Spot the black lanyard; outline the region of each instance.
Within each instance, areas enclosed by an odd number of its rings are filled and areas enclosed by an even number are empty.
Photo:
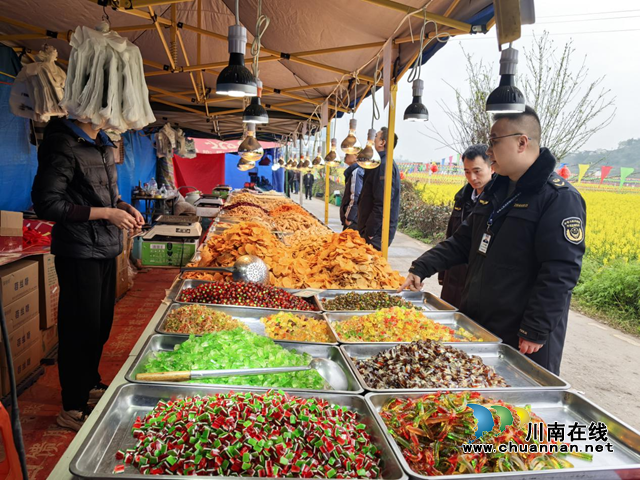
[[[502,212],[507,208],[511,206],[517,199],[520,196],[521,192],[517,193],[505,201],[502,206],[497,209],[498,210],[494,209],[489,217],[487,224],[487,230],[490,230],[494,222],[494,217]]]

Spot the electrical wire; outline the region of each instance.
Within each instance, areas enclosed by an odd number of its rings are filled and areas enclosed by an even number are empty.
[[[254,39],[251,48],[251,53],[253,57],[253,74],[257,79],[259,76],[259,60],[262,38],[270,23],[270,18],[262,14],[262,0],[258,0],[258,6],[256,28]]]

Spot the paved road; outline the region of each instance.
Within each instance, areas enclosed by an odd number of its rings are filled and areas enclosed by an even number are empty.
[[[569,382],[575,390],[585,394],[589,399],[612,414],[640,431],[640,339],[625,334],[577,312],[571,311],[561,371],[562,378]],[[431,246],[398,232],[389,250],[389,261],[393,268],[406,275],[412,261]],[[323,221],[324,217],[324,201],[317,199],[304,201],[303,206]],[[330,213],[329,226],[336,231],[341,231],[337,206],[330,205]],[[425,280],[425,289],[439,295],[441,289],[435,276]]]

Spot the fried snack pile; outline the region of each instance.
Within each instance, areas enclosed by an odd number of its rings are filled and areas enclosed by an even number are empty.
[[[238,257],[246,254],[255,255],[264,260],[270,268],[270,285],[286,288],[352,289],[394,289],[401,285],[404,280],[373,247],[367,244],[356,232],[351,230],[340,233],[326,234],[319,234],[311,232],[328,232],[324,227],[320,230],[314,226],[307,230],[299,228],[307,217],[296,214],[298,226],[295,233],[286,239],[288,246],[284,243],[266,227],[256,222],[246,222],[235,225],[218,235],[213,235],[201,251],[201,259],[196,266],[203,267],[228,267],[233,265]],[[183,278],[220,281],[231,278],[229,274],[202,272],[189,272],[184,274]],[[293,214],[292,210],[278,207],[281,213],[277,218]],[[317,220],[309,217],[319,226]]]

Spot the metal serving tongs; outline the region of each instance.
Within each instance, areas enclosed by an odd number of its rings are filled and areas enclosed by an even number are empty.
[[[343,391],[348,390],[348,381],[344,372],[340,366],[331,360],[320,358],[313,358],[309,364],[305,366],[297,366],[262,368],[230,369],[220,370],[202,370],[147,373],[140,373],[136,375],[136,380],[143,381],[176,382],[188,381],[200,378],[209,378],[235,376],[241,376],[274,374],[307,371],[315,369],[334,390],[339,390]]]

